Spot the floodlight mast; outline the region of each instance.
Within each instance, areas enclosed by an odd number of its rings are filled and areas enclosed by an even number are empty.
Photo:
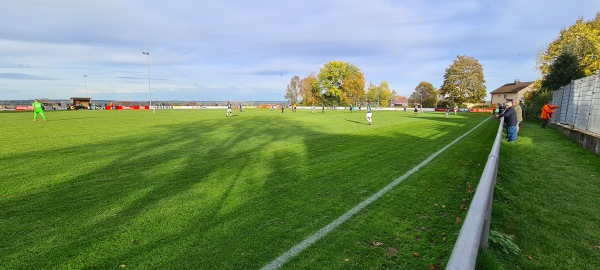
[[[90,97],[88,95],[87,80],[87,75],[83,75],[84,79],[85,86],[86,90],[86,98]]]
[[[152,99],[150,83],[149,65],[149,52],[141,52],[145,55],[146,55],[148,75],[148,83],[149,95],[149,99],[150,107],[152,107]]]

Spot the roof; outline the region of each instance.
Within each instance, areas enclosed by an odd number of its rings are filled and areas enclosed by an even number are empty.
[[[502,86],[491,92],[490,93],[490,94],[511,93],[517,93],[522,90],[526,88],[533,83],[531,82],[524,82],[516,81],[513,83],[509,83]]]
[[[408,103],[408,99],[405,97],[396,97],[392,102],[392,104],[404,104]]]

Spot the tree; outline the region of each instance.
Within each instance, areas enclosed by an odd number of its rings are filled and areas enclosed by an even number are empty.
[[[348,105],[355,105],[357,101],[362,100],[365,95],[365,80],[364,76],[362,72],[353,72],[344,77],[343,82],[342,89],[341,104]]]
[[[379,90],[377,86],[371,82],[370,82],[367,88],[366,96],[367,100],[365,101],[374,102],[379,102]]]
[[[552,92],[567,84],[572,80],[590,75],[600,69],[600,11],[594,20],[587,22],[580,18],[572,25],[567,28],[561,30],[559,36],[552,42],[551,42],[546,50],[538,54],[537,59],[537,67],[542,75],[541,79],[534,82],[532,86],[534,90],[525,95],[526,115],[529,118],[538,119],[542,106],[548,101],[552,100]]]
[[[379,106],[388,107],[396,91],[391,90],[387,81],[382,81],[378,86],[370,82],[367,91],[367,100],[373,102],[377,102]]]
[[[380,105],[383,107],[389,107],[389,103],[392,97],[392,91],[389,87],[389,85],[387,81],[382,81],[379,85],[378,87],[379,91]]]
[[[302,103],[306,105],[312,105],[320,103],[320,93],[318,88],[312,87],[317,80],[315,73],[314,72],[310,74],[307,77],[300,80],[299,89],[300,87],[300,93],[302,97]]]
[[[584,72],[575,54],[571,51],[563,51],[557,58],[549,67],[549,73],[542,79],[541,84],[541,89],[546,91],[553,91],[557,90],[561,87],[569,84],[572,80],[581,78],[585,77]]]
[[[579,65],[585,76],[593,74],[600,69],[600,13],[598,13],[594,21],[584,22],[581,18],[576,21],[574,25],[560,31],[559,37],[552,42],[544,52],[538,54],[537,61],[537,66],[543,76],[548,75],[553,64],[558,58],[562,54],[566,52],[572,53],[577,60]]]
[[[328,104],[341,104],[339,103],[347,104],[350,100],[350,96],[354,97],[354,93],[360,93],[362,88],[364,93],[364,75],[361,73],[359,68],[351,64],[340,61],[331,61],[333,62],[326,63],[317,76],[317,81],[313,82],[313,87],[320,89],[322,101]]]
[[[486,94],[486,90],[485,81],[483,73],[483,68],[479,61],[473,57],[459,55],[457,57],[446,71],[443,84],[439,92],[457,103],[471,102],[476,103],[484,101]]]
[[[435,107],[439,97],[438,92],[432,84],[423,80],[415,89],[415,90],[411,95],[408,102],[413,104],[419,103],[424,107],[428,107],[430,108]]]
[[[300,94],[300,77],[296,75],[294,76],[293,76],[290,83],[287,87],[286,93],[284,97],[285,99],[289,100],[291,104],[298,104],[298,97]]]

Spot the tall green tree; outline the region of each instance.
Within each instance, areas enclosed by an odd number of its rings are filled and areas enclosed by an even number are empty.
[[[284,98],[290,101],[291,104],[298,104],[299,99],[298,98],[300,95],[300,77],[296,75],[295,75],[291,78],[291,82],[287,86],[286,94],[285,94]]]
[[[409,99],[409,103],[413,105],[419,103],[424,107],[433,108],[437,104],[439,97],[438,91],[435,88],[430,82],[422,81],[415,87],[415,91],[411,95]]]
[[[541,85],[541,90],[553,91],[557,90],[561,87],[569,84],[572,80],[581,78],[585,77],[584,72],[574,52],[570,51],[563,51],[557,58],[549,67],[549,72],[546,76],[542,78]]]
[[[560,31],[559,36],[550,44],[546,50],[538,54],[537,61],[538,68],[543,76],[549,75],[551,67],[561,54],[567,52],[571,54],[576,58],[579,65],[585,76],[591,75],[600,69],[600,13],[597,13],[595,20],[587,22],[580,18],[576,21],[574,25]]]
[[[320,89],[322,101],[329,105],[340,105],[338,104],[346,105],[350,99],[349,96],[354,92],[360,92],[361,86],[364,90],[364,76],[358,67],[352,64],[340,61],[332,61],[325,64],[321,69],[317,77],[317,81],[315,81],[313,87]]]
[[[467,102],[478,103],[484,101],[486,94],[486,89],[483,71],[483,67],[476,58],[468,56],[460,55],[457,57],[446,71],[443,84],[439,92],[457,103],[463,103]]]

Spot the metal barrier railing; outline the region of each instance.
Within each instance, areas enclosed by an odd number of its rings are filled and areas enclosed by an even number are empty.
[[[456,270],[466,270],[475,269],[478,252],[480,248],[486,248],[488,244],[491,216],[494,190],[496,182],[499,156],[504,124],[504,120],[502,117],[494,143],[478,185],[457,240],[445,269]]]

